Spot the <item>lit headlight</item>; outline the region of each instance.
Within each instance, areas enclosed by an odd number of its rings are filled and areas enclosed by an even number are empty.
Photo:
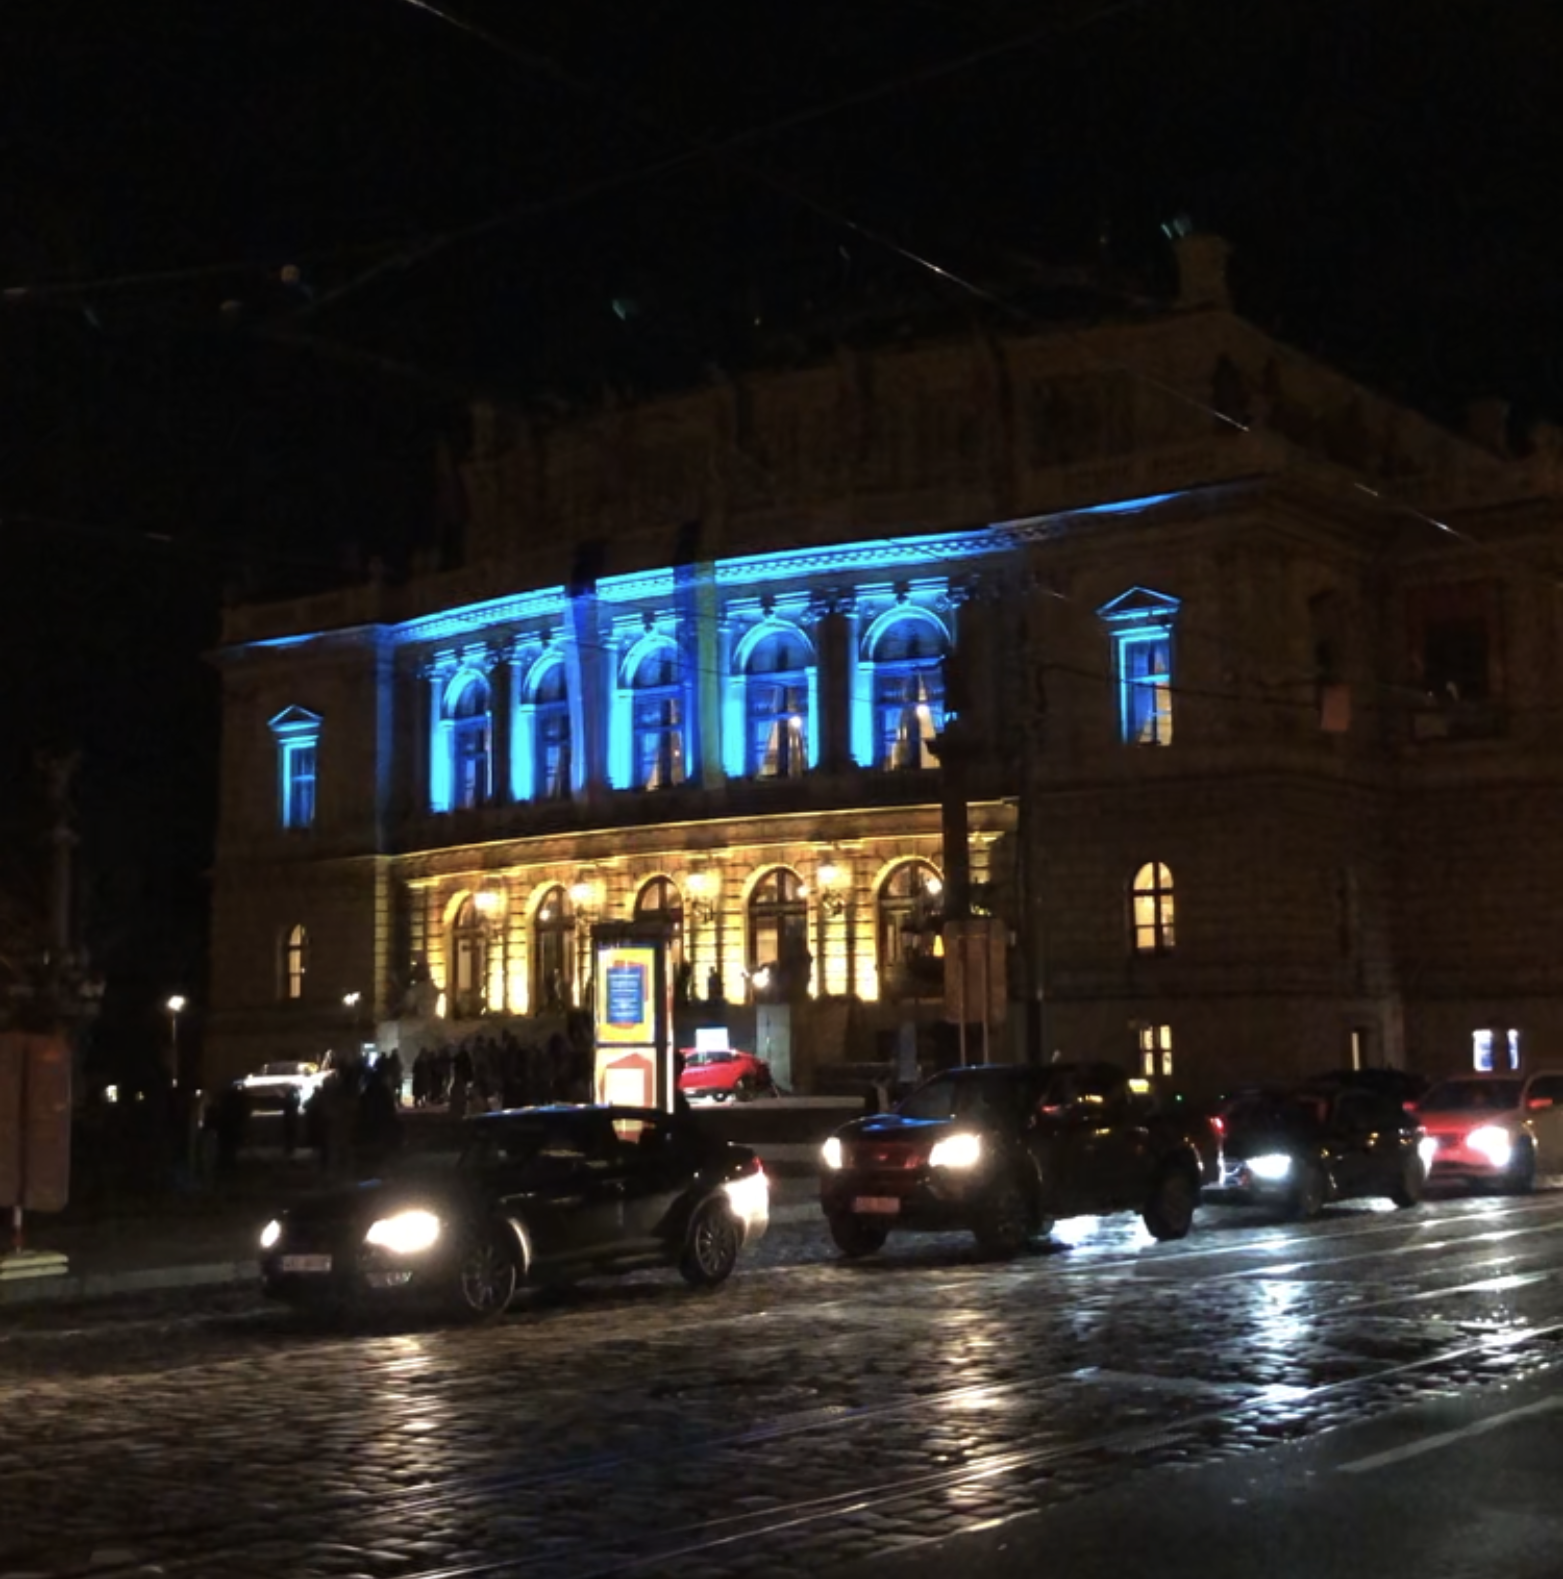
[[[736,1214],[747,1222],[769,1214],[768,1177],[761,1171],[724,1184],[724,1190]]]
[[[365,1244],[379,1247],[397,1254],[411,1254],[427,1250],[435,1244],[441,1232],[440,1220],[432,1213],[421,1210],[409,1210],[374,1222],[366,1233]]]
[[[981,1138],[977,1134],[964,1133],[950,1136],[937,1142],[932,1149],[929,1160],[931,1166],[961,1169],[972,1167],[978,1163],[982,1154]]]
[[[840,1138],[831,1135],[823,1144],[821,1153],[823,1162],[826,1167],[833,1170],[843,1167],[843,1150]]]
[[[1249,1172],[1255,1179],[1265,1182],[1278,1182],[1288,1177],[1292,1169],[1292,1158],[1283,1154],[1271,1154],[1249,1159],[1247,1165]]]
[[[259,1244],[261,1249],[268,1250],[272,1248],[279,1242],[282,1232],[282,1226],[278,1220],[272,1220],[265,1225],[259,1236]]]
[[[1430,1171],[1439,1149],[1439,1142],[1435,1137],[1423,1136],[1418,1140],[1417,1149],[1424,1171]]]
[[[1466,1143],[1469,1148],[1483,1155],[1494,1168],[1501,1168],[1507,1166],[1511,1158],[1513,1146],[1512,1138],[1506,1130],[1497,1126],[1482,1126],[1468,1133]]]

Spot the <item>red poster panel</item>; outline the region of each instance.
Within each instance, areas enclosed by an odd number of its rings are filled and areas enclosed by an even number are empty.
[[[71,1124],[71,1063],[68,1045],[60,1038],[10,1033],[0,1034],[0,1206],[20,1205],[30,1210],[58,1211],[68,1202]]]

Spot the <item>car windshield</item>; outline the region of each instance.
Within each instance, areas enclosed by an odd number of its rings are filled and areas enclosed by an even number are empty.
[[[977,1121],[1016,1117],[1025,1105],[1027,1086],[1022,1072],[1003,1070],[987,1070],[978,1072],[951,1073],[936,1077],[906,1097],[894,1110],[903,1117],[924,1120],[964,1119]]]
[[[701,1051],[686,1055],[685,1064],[690,1068],[715,1065],[735,1061],[739,1055],[733,1051]]]
[[[273,1078],[286,1077],[296,1077],[307,1073],[307,1066],[297,1062],[272,1062],[264,1065],[260,1071],[260,1076]]]
[[[1419,1102],[1420,1110],[1430,1112],[1471,1112],[1502,1111],[1518,1108],[1523,1082],[1508,1079],[1488,1080],[1457,1079],[1443,1082],[1433,1087]]]
[[[1229,1134],[1247,1130],[1298,1130],[1321,1126],[1329,1120],[1331,1101],[1329,1093],[1274,1094],[1268,1093],[1243,1096],[1230,1103],[1221,1116]]]

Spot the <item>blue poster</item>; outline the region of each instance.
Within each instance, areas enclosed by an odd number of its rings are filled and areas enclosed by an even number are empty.
[[[640,1026],[647,1018],[647,970],[643,964],[620,964],[609,966],[606,973],[607,1023],[612,1026]]]

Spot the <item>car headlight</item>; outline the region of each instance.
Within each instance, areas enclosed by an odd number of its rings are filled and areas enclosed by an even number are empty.
[[[768,1180],[764,1172],[760,1171],[739,1179],[727,1182],[724,1186],[724,1190],[736,1214],[748,1222],[768,1214],[769,1205]]]
[[[262,1250],[271,1250],[279,1241],[282,1234],[282,1226],[279,1220],[272,1220],[265,1225],[259,1236],[259,1245]]]
[[[822,1159],[825,1166],[831,1170],[840,1169],[843,1165],[843,1148],[839,1137],[831,1136],[824,1143],[821,1150]]]
[[[982,1154],[982,1144],[979,1136],[970,1132],[950,1136],[937,1142],[932,1149],[929,1159],[930,1166],[960,1169],[973,1167],[980,1161]]]
[[[441,1233],[440,1219],[432,1213],[422,1210],[409,1210],[374,1222],[367,1231],[365,1238],[366,1244],[388,1250],[396,1254],[411,1254],[425,1251],[435,1244]]]
[[[1291,1157],[1284,1154],[1268,1154],[1247,1160],[1247,1167],[1251,1175],[1256,1179],[1263,1182],[1278,1182],[1285,1179],[1290,1174],[1293,1165]]]
[[[1510,1162],[1514,1143],[1508,1131],[1498,1126],[1481,1126],[1469,1132],[1466,1138],[1467,1146],[1485,1157],[1494,1168],[1503,1168]]]
[[[1424,1171],[1430,1171],[1432,1167],[1439,1148],[1439,1142],[1435,1137],[1423,1136],[1418,1140],[1417,1149]]]

